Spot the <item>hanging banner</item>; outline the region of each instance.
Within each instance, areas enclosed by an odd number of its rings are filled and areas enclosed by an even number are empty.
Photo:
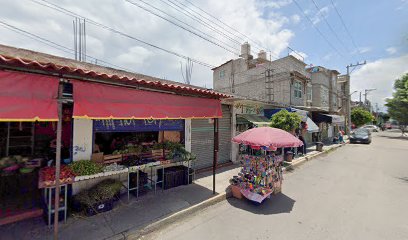
[[[95,132],[136,132],[157,131],[184,131],[184,120],[180,119],[170,120],[148,119],[142,120],[131,119],[127,120],[93,120],[93,127]]]

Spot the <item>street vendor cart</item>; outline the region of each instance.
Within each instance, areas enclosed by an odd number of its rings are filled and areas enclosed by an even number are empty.
[[[240,144],[240,160],[242,168],[238,176],[235,176],[230,180],[233,196],[237,198],[246,198],[257,203],[262,203],[265,199],[269,198],[271,194],[280,192],[283,178],[282,174],[283,148],[288,147],[299,147],[303,145],[301,141],[289,133],[280,129],[268,127],[261,127],[248,130],[238,135],[231,140],[234,142]]]

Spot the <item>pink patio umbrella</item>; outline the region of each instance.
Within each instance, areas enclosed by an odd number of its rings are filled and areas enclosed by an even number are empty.
[[[273,150],[277,148],[290,147],[299,147],[303,145],[303,142],[291,134],[283,130],[275,128],[269,127],[261,127],[257,128],[254,128],[246,131],[234,137],[232,141],[236,143],[241,144],[249,145],[254,148],[267,147]]]

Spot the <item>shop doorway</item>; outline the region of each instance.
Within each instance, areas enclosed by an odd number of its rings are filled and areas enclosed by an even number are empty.
[[[43,212],[42,196],[38,184],[38,175],[40,168],[49,165],[55,165],[56,143],[56,136],[57,122],[0,122],[0,225],[26,219],[32,217],[41,216]],[[72,106],[68,105],[63,105],[62,140],[62,154],[63,163],[68,163],[72,160],[70,151],[72,143]]]

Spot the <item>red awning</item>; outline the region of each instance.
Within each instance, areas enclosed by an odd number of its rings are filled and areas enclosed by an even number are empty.
[[[73,118],[104,119],[177,119],[200,118],[218,118],[222,117],[222,113],[220,100],[176,95],[150,91],[146,91],[113,86],[104,84],[91,83],[79,81],[73,81],[73,87],[74,109]]]
[[[57,99],[59,79],[54,77],[18,72],[0,71],[0,121],[58,121],[57,104]]]

